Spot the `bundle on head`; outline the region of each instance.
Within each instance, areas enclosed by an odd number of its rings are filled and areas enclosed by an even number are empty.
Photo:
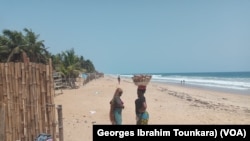
[[[135,85],[138,86],[147,86],[150,81],[152,77],[151,75],[134,75],[132,78]]]

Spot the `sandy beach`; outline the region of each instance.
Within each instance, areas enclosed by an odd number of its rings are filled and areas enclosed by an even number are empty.
[[[148,106],[147,111],[150,113],[149,124],[226,124],[250,124],[250,95],[246,95],[231,93],[220,92],[209,90],[199,89],[188,87],[184,85],[170,85],[150,82],[147,88],[146,94],[145,94]],[[137,87],[133,84],[132,79],[127,79],[121,78],[121,82],[119,85],[116,78],[114,78],[107,76],[103,76],[105,77],[93,80],[85,85],[80,85],[79,89],[64,89],[62,94],[55,96],[55,105],[62,105],[63,111],[63,122],[64,140],[69,141],[92,141],[92,124],[110,124],[109,117],[109,110],[110,106],[109,103],[117,87],[123,88],[123,94],[121,98],[124,102],[125,107],[122,113],[123,124],[135,124],[135,107],[134,102],[137,97],[136,92]]]

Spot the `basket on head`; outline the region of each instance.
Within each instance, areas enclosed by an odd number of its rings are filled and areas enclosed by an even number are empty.
[[[151,75],[144,75],[140,74],[142,75],[134,75],[132,78],[133,81],[136,86],[147,86],[150,81],[152,77]]]

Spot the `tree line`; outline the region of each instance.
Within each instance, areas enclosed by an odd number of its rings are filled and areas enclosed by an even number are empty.
[[[32,62],[46,64],[48,64],[50,58],[52,60],[52,64],[54,71],[60,72],[64,77],[69,78],[74,78],[78,77],[82,73],[100,73],[96,71],[96,70],[94,65],[90,59],[86,59],[82,56],[76,55],[73,48],[70,49],[57,54],[53,54],[49,52],[47,47],[45,46],[44,41],[39,39],[39,34],[37,34],[30,29],[24,28],[23,31],[18,31],[14,30],[4,29],[0,35],[0,62],[23,62],[23,54],[25,53],[31,63]]]

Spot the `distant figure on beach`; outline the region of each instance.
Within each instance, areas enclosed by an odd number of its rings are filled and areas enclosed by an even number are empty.
[[[185,84],[185,80],[181,80],[181,84],[184,85]]]
[[[120,84],[121,79],[119,74],[118,76],[118,84]]]
[[[149,118],[149,114],[146,109],[147,109],[146,99],[144,95],[146,91],[146,86],[138,86],[137,90],[137,94],[138,98],[135,101],[135,106],[136,120],[136,124],[139,125],[147,125],[148,123]]]
[[[124,108],[124,104],[122,100],[121,99],[122,93],[123,95],[123,90],[121,88],[117,88],[113,96],[113,97],[110,102],[110,120],[113,126],[114,125],[121,125],[122,123],[122,111]]]

